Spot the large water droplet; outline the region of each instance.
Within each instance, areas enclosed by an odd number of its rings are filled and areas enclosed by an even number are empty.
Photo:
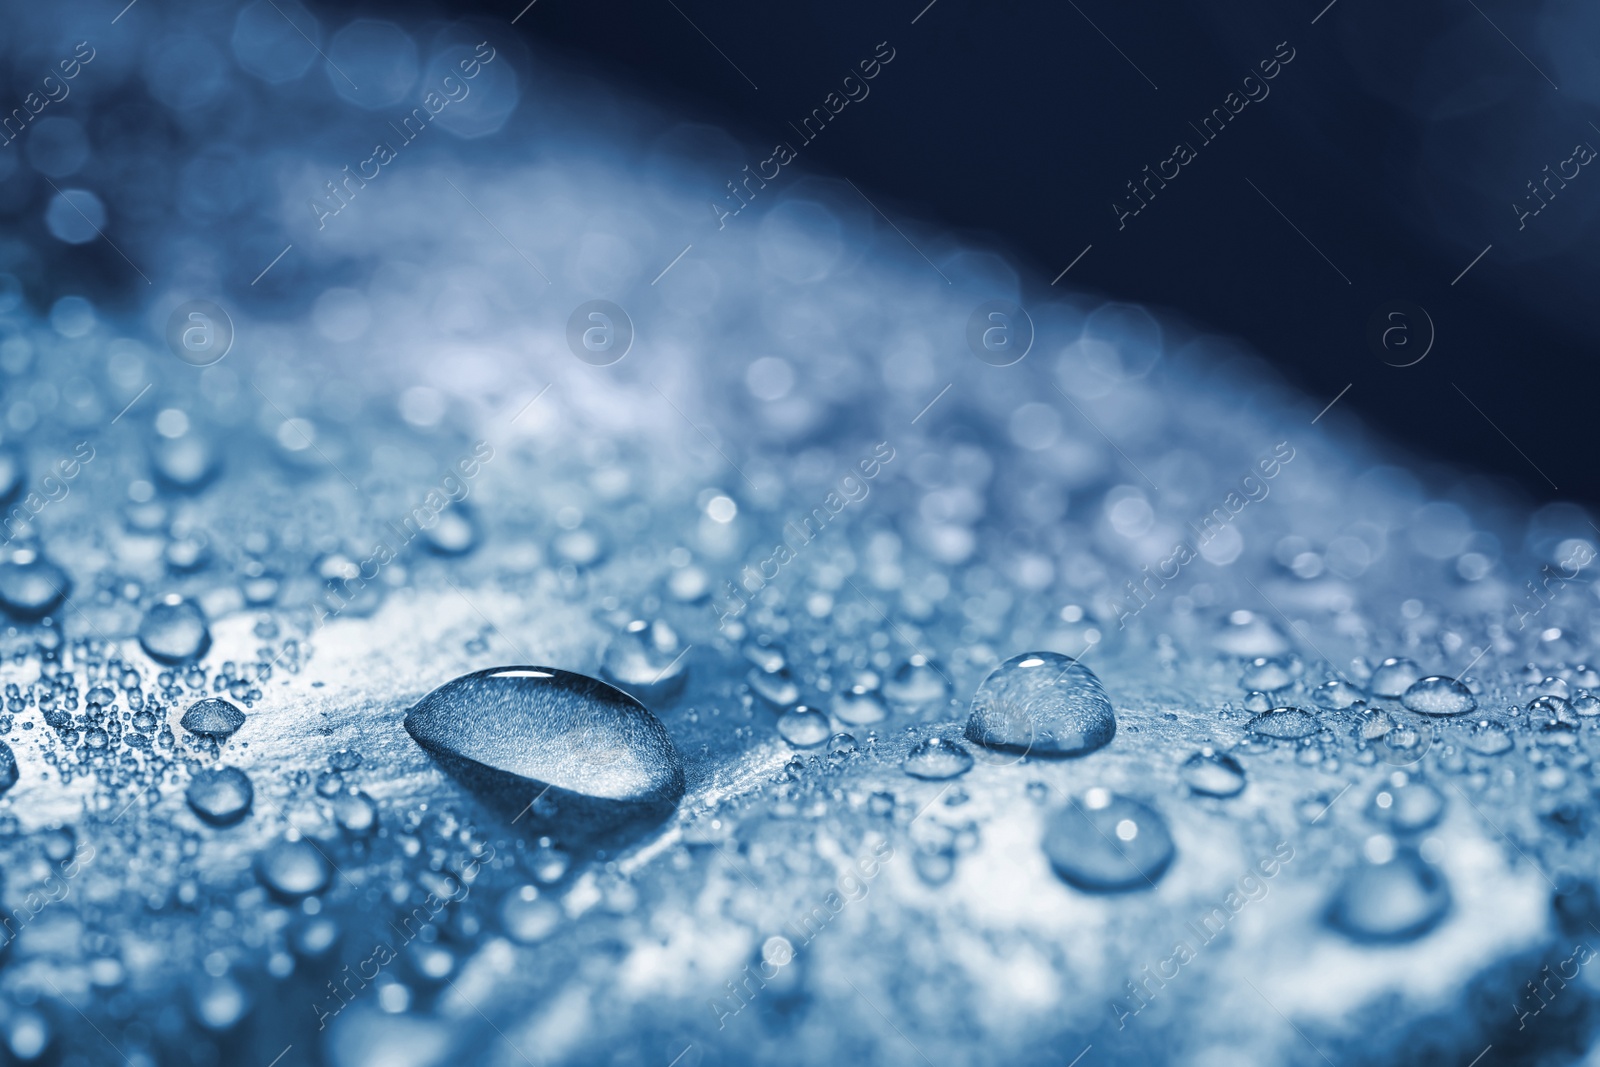
[[[1316,715],[1303,709],[1291,707],[1281,707],[1257,716],[1249,722],[1248,729],[1258,736],[1276,740],[1296,740],[1310,736],[1320,730],[1320,723]]]
[[[612,639],[602,660],[602,674],[605,679],[648,705],[656,705],[669,700],[681,691],[687,679],[687,658],[673,630],[664,623],[635,620]]]
[[[1191,790],[1198,794],[1217,797],[1232,797],[1242,791],[1246,784],[1245,771],[1237,759],[1230,754],[1217,752],[1210,748],[1205,748],[1188,757],[1180,768],[1180,775]]]
[[[1019,655],[1001,664],[980,685],[973,699],[965,736],[971,741],[990,747],[1048,756],[1079,756],[1098,750],[1110,742],[1116,732],[1116,719],[1110,702],[1097,676],[1074,658],[1050,652],[1035,652]]]
[[[1162,876],[1174,857],[1174,845],[1163,817],[1145,804],[1097,787],[1051,817],[1042,846],[1057,874],[1075,887],[1091,891],[1118,891],[1150,886]]]
[[[1291,646],[1286,636],[1270,619],[1248,610],[1232,611],[1222,622],[1214,638],[1215,646],[1224,653],[1247,658],[1279,656],[1289,651]]]
[[[227,739],[244,724],[246,716],[239,708],[227,701],[219,698],[207,698],[196,702],[188,708],[180,721],[180,726],[190,733],[220,741]]]
[[[1369,684],[1371,692],[1378,696],[1391,698],[1399,696],[1421,677],[1421,672],[1417,665],[1409,659],[1401,657],[1388,657],[1373,672]]]
[[[453,679],[423,697],[405,718],[405,728],[455,776],[520,808],[538,798],[548,809],[574,819],[614,820],[669,811],[683,795],[684,779],[681,760],[661,722],[633,697],[596,679],[548,667],[519,666],[488,669]]]
[[[191,780],[185,794],[189,805],[201,819],[213,825],[224,826],[238,822],[249,811],[253,798],[253,786],[247,775],[238,768],[225,766],[198,771]]]
[[[19,777],[18,766],[14,754],[8,745],[0,740],[0,794],[7,792],[17,781]]]
[[[319,849],[308,840],[284,838],[272,843],[262,851],[257,860],[258,874],[269,889],[284,897],[296,898],[316,894],[326,887],[330,874],[330,865]]]
[[[168,594],[147,610],[138,630],[138,638],[142,648],[153,659],[162,664],[182,664],[198,659],[210,648],[211,638],[204,614],[197,603],[176,594]]]
[[[30,550],[22,550],[13,554],[11,559],[0,564],[0,608],[15,619],[26,621],[36,620],[50,613],[62,603],[70,592],[71,583],[66,573],[59,566]]]
[[[1444,811],[1446,797],[1434,787],[1424,782],[1408,782],[1401,778],[1401,784],[1386,786],[1374,794],[1368,809],[1369,818],[1386,825],[1397,832],[1406,833],[1427,829],[1437,823]]]
[[[903,769],[910,776],[927,780],[944,780],[956,777],[969,771],[975,762],[970,752],[958,742],[938,737],[932,737],[921,742],[912,749],[903,763]]]
[[[1417,938],[1435,926],[1449,908],[1451,897],[1443,874],[1409,847],[1396,847],[1390,839],[1381,836],[1368,840],[1363,860],[1346,875],[1331,902],[1327,915],[1328,922],[1354,940],[1365,942],[1398,942]]]
[[[831,729],[827,714],[803,705],[798,705],[779,716],[777,728],[780,734],[790,745],[800,748],[814,747],[827,741],[831,735]]]
[[[1440,676],[1430,676],[1416,681],[1403,692],[1402,703],[1408,709],[1418,713],[1436,716],[1448,716],[1464,714],[1476,709],[1476,699],[1470,690],[1457,679]]]
[[[939,667],[923,654],[915,654],[894,669],[882,688],[883,696],[892,704],[908,711],[915,711],[944,702],[949,694],[949,683]]]

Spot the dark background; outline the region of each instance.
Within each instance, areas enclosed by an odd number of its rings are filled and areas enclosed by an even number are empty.
[[[1214,4],[937,0],[863,6],[848,0],[757,7],[725,0],[647,0],[633,4],[539,0],[515,24],[529,41],[589,58],[606,77],[627,80],[729,126],[751,149],[793,137],[789,130],[884,39],[897,51],[893,61],[804,153],[801,166],[848,176],[904,227],[908,216],[1005,244],[1024,263],[1025,292],[1042,297],[1061,270],[1092,243],[1062,284],[1163,307],[1247,340],[1314,398],[1330,399],[1352,385],[1326,419],[1352,415],[1428,454],[1499,474],[1533,497],[1600,499],[1600,474],[1592,463],[1596,268],[1593,237],[1600,181],[1587,167],[1520,231],[1513,203],[1585,139],[1600,148],[1600,5],[1454,0],[1404,6],[1372,0]],[[1367,340],[1369,320],[1394,299],[1425,307],[1438,337],[1426,360],[1407,368],[1388,366]],[[1191,129],[1285,40],[1296,56],[1212,144],[1202,146]],[[1185,138],[1200,156],[1120,231],[1111,203]],[[516,17],[523,0],[474,7],[481,16]],[[1416,345],[1388,356],[1403,363],[1419,351],[1426,325],[1411,324]],[[1489,244],[1494,246],[1453,287],[1451,283]]]

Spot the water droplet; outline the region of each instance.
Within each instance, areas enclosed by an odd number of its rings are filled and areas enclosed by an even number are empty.
[[[1354,684],[1342,679],[1336,679],[1325,682],[1313,691],[1313,700],[1322,707],[1332,710],[1341,710],[1366,701],[1366,693]]]
[[[1514,748],[1514,742],[1509,732],[1502,725],[1484,720],[1466,737],[1466,746],[1475,753],[1486,756],[1502,754]]]
[[[138,639],[145,652],[158,663],[172,665],[191,662],[203,656],[210,647],[211,637],[204,615],[197,602],[169,593],[147,611],[138,629]]]
[[[197,701],[188,708],[180,721],[180,726],[191,734],[220,741],[224,741],[240,728],[246,720],[244,712],[230,702],[217,698],[208,698]]]
[[[1600,714],[1600,697],[1587,693],[1583,693],[1572,701],[1573,710],[1580,716],[1587,717],[1594,717]]]
[[[218,472],[220,465],[215,445],[205,436],[193,430],[174,438],[159,437],[151,446],[152,465],[159,480],[169,487],[190,493],[206,485]]]
[[[1320,730],[1320,723],[1316,715],[1303,709],[1292,707],[1281,707],[1254,717],[1246,727],[1257,736],[1278,740],[1296,740],[1310,736]]]
[[[1235,796],[1244,789],[1246,782],[1245,771],[1237,759],[1230,754],[1217,752],[1210,748],[1204,748],[1186,758],[1180,769],[1180,775],[1193,791],[1198,794],[1223,798]]]
[[[1378,696],[1391,698],[1398,697],[1421,677],[1421,672],[1417,665],[1409,659],[1401,657],[1388,657],[1373,672],[1369,684],[1371,692]]]
[[[664,623],[635,620],[612,639],[602,660],[602,677],[646,704],[660,704],[676,696],[682,689],[687,679],[687,657],[674,631]]]
[[[475,548],[479,540],[479,528],[476,518],[461,506],[456,505],[439,512],[435,522],[423,528],[422,537],[427,548],[437,556],[462,556]]]
[[[1426,782],[1407,782],[1403,784],[1387,786],[1374,794],[1367,811],[1368,817],[1401,833],[1424,830],[1436,824],[1444,812],[1445,796]]]
[[[1258,657],[1247,666],[1240,680],[1241,687],[1247,690],[1270,692],[1286,688],[1294,683],[1294,677],[1287,665],[1281,660]]]
[[[411,736],[461,779],[523,804],[538,793],[554,810],[566,809],[574,818],[631,816],[674,807],[685,789],[681,760],[663,724],[641,704],[623,691],[583,675],[546,667],[503,667],[476,672],[451,680],[423,697],[409,712],[404,723]]]
[[[193,990],[193,1001],[196,1019],[204,1028],[219,1032],[231,1029],[238,1024],[250,1008],[250,1001],[245,989],[230,977],[204,975],[197,980]]]
[[[833,756],[847,756],[855,754],[858,750],[858,742],[853,734],[846,732],[833,734],[829,741],[829,753]]]
[[[554,901],[540,894],[534,885],[525,885],[508,893],[501,907],[501,918],[507,934],[515,940],[524,943],[535,943],[548,937],[560,926],[563,912]]]
[[[246,773],[236,767],[225,766],[198,771],[191,780],[186,791],[186,797],[190,806],[201,819],[215,826],[226,826],[240,821],[250,809],[253,799],[253,786]]]
[[[903,764],[904,771],[910,776],[926,780],[944,780],[954,778],[969,771],[974,763],[974,758],[968,750],[958,742],[938,737],[932,737],[921,742],[910,751]]]
[[[871,725],[883,721],[889,715],[889,710],[883,698],[876,689],[857,683],[835,698],[832,704],[833,715],[844,723],[855,726]]]
[[[1443,874],[1409,847],[1395,847],[1391,840],[1380,836],[1369,841],[1364,858],[1347,874],[1334,895],[1327,914],[1329,924],[1359,942],[1395,942],[1412,940],[1432,929],[1449,909],[1451,897]]]
[[[765,700],[777,707],[784,707],[794,704],[800,698],[800,690],[786,666],[770,673],[753,666],[747,674],[747,680],[753,690]]]
[[[0,794],[7,792],[18,781],[19,773],[17,762],[11,748],[3,742],[0,742]]]
[[[942,703],[949,696],[949,684],[938,666],[923,654],[915,654],[906,661],[897,666],[883,686],[883,696],[893,705],[912,711]]]
[[[1129,890],[1153,885],[1165,872],[1175,855],[1174,845],[1163,817],[1144,803],[1096,787],[1055,814],[1049,819],[1043,847],[1056,873],[1072,885],[1088,891],[1101,892]]]
[[[831,730],[828,716],[820,711],[803,705],[798,705],[779,716],[777,727],[780,734],[790,745],[799,748],[816,747],[829,739]]]
[[[1416,681],[1405,690],[1402,699],[1403,706],[1412,711],[1433,716],[1450,716],[1468,713],[1476,709],[1476,699],[1470,690],[1457,679],[1441,676],[1430,676]]]
[[[377,809],[372,800],[361,792],[344,792],[333,801],[334,816],[339,825],[348,832],[356,834],[366,834],[373,830],[377,821]]]
[[[267,887],[283,897],[298,898],[318,893],[326,887],[330,874],[329,863],[318,848],[309,841],[302,838],[293,839],[283,838],[267,846],[257,858],[258,874]]]
[[[1241,609],[1232,612],[1224,618],[1214,638],[1215,647],[1226,654],[1247,658],[1280,656],[1289,651],[1291,646],[1286,636],[1270,619],[1248,610]]]
[[[1245,710],[1256,713],[1264,712],[1270,710],[1273,705],[1272,698],[1262,692],[1257,691],[1248,693],[1243,702]]]
[[[30,550],[15,552],[11,560],[0,563],[0,608],[15,619],[26,621],[36,620],[54,611],[70,593],[71,583],[65,571],[57,565]]]
[[[972,712],[966,728],[966,739],[989,747],[1048,756],[1080,756],[1107,746],[1116,734],[1116,719],[1110,702],[1097,676],[1075,659],[1048,651],[1021,654],[1001,664],[980,684],[972,702]]]

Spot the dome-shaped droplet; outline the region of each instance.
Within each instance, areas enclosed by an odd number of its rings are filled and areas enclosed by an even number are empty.
[[[18,766],[14,754],[9,746],[0,740],[0,794],[4,794],[18,781],[19,775]]]
[[[1514,748],[1514,741],[1508,730],[1498,723],[1485,721],[1479,723],[1467,736],[1465,742],[1468,749],[1477,754],[1486,756],[1502,754]]]
[[[221,741],[226,740],[243,725],[246,719],[244,712],[228,701],[218,698],[206,698],[196,702],[189,707],[180,721],[180,726],[189,733]]]
[[[1351,707],[1365,701],[1367,696],[1365,692],[1350,682],[1342,679],[1335,679],[1326,682],[1316,688],[1312,694],[1314,700],[1319,706],[1332,710],[1340,710]]]
[[[1252,611],[1242,609],[1231,612],[1221,623],[1214,637],[1214,647],[1227,654],[1247,658],[1280,656],[1290,650],[1290,643],[1279,627],[1269,619]]]
[[[152,466],[159,480],[168,487],[189,492],[202,488],[216,475],[220,466],[217,450],[209,438],[192,429],[172,439],[162,435],[151,447]]]
[[[1257,716],[1248,723],[1249,731],[1257,736],[1277,740],[1296,740],[1310,736],[1320,730],[1320,723],[1316,715],[1306,710],[1292,707],[1280,707]]]
[[[1189,756],[1180,767],[1180,775],[1193,792],[1201,795],[1226,798],[1234,796],[1243,790],[1246,784],[1246,775],[1243,767],[1235,757],[1227,753],[1220,753],[1210,748],[1204,748]]]
[[[138,638],[141,646],[150,657],[160,663],[170,665],[191,662],[203,656],[210,647],[211,637],[204,614],[196,602],[175,594],[169,594],[148,609],[138,629]]]
[[[480,671],[454,679],[424,696],[409,712],[404,722],[409,733],[460,778],[525,804],[538,796],[549,808],[608,819],[673,808],[685,789],[681,760],[661,722],[633,697],[597,679],[549,667],[515,666]]]
[[[1327,916],[1330,924],[1354,940],[1364,942],[1397,942],[1415,939],[1434,927],[1447,911],[1452,901],[1444,875],[1410,847],[1396,847],[1389,838],[1381,836],[1368,840],[1364,858],[1345,877],[1332,899]]]
[[[206,1029],[216,1032],[229,1031],[241,1021],[252,1005],[246,991],[238,982],[228,975],[215,976],[206,974],[198,978],[192,992],[192,998],[196,1020]]]
[[[435,521],[422,529],[422,538],[427,548],[436,555],[447,556],[460,556],[469,553],[479,542],[479,526],[475,515],[460,504],[446,508],[438,513]]]
[[[882,694],[891,704],[909,711],[915,711],[942,703],[949,697],[949,683],[937,664],[922,654],[915,654],[895,668],[882,687]]]
[[[927,780],[944,780],[954,778],[969,771],[974,763],[974,758],[968,750],[958,742],[938,737],[932,737],[921,742],[912,749],[903,762],[903,770],[910,776]]]
[[[234,767],[225,766],[198,771],[187,786],[186,797],[190,806],[201,819],[213,825],[224,826],[238,822],[249,810],[253,800],[253,785],[244,771]]]
[[[1240,679],[1240,686],[1248,691],[1272,692],[1293,685],[1294,677],[1287,664],[1280,660],[1258,657],[1248,664]]]
[[[24,621],[36,620],[54,611],[70,593],[71,583],[65,571],[51,561],[30,550],[22,550],[13,554],[11,559],[0,564],[0,608],[13,618]]]
[[[283,838],[267,846],[257,858],[257,870],[262,881],[274,892],[284,897],[296,898],[316,894],[326,887],[330,876],[330,865],[318,847],[303,838],[291,839]]]
[[[363,793],[345,791],[333,800],[334,816],[340,827],[353,834],[367,834],[374,829],[377,819],[377,810],[373,801]]]
[[[1401,657],[1388,657],[1373,671],[1369,684],[1370,691],[1377,696],[1389,698],[1398,697],[1421,677],[1421,672],[1417,665],[1409,659]]]
[[[1142,803],[1097,787],[1051,816],[1042,846],[1057,874],[1072,885],[1088,891],[1119,891],[1152,886],[1164,873],[1174,857],[1174,844],[1164,819],[1157,811]]]
[[[1440,676],[1430,676],[1418,680],[1405,690],[1401,699],[1404,706],[1411,711],[1434,716],[1450,716],[1468,713],[1476,709],[1476,699],[1470,690],[1457,679]]]
[[[980,685],[974,697],[965,736],[970,740],[989,747],[1047,756],[1079,756],[1098,750],[1111,741],[1117,728],[1112,706],[1097,676],[1074,658],[1047,651],[1021,654],[1001,664]]]
[[[803,705],[798,705],[785,712],[779,717],[777,727],[780,734],[790,745],[799,748],[808,748],[823,744],[832,735],[828,716],[820,711]]]
[[[770,672],[764,671],[757,667],[752,667],[747,673],[747,680],[753,690],[766,701],[777,707],[783,707],[794,704],[800,697],[800,688],[786,667]]]
[[[1367,812],[1369,818],[1399,833],[1408,833],[1427,829],[1438,822],[1444,811],[1446,798],[1439,790],[1425,782],[1405,781],[1401,784],[1384,786],[1374,794],[1369,804]]]
[[[841,721],[852,726],[866,726],[880,722],[888,717],[889,709],[881,694],[874,688],[857,683],[836,696],[832,704],[832,714]]]
[[[664,622],[635,620],[612,639],[602,659],[602,677],[648,706],[664,703],[680,693],[687,679],[687,656],[674,631]]]

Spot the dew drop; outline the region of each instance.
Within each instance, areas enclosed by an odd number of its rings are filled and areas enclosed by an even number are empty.
[[[1291,646],[1286,636],[1271,620],[1254,612],[1240,609],[1232,612],[1224,618],[1214,638],[1214,647],[1226,654],[1247,658],[1280,656],[1289,651]]]
[[[1281,707],[1257,716],[1248,723],[1249,731],[1258,736],[1275,740],[1296,740],[1311,736],[1321,728],[1317,715],[1303,709],[1291,707]]]
[[[1096,787],[1049,818],[1043,848],[1057,874],[1071,885],[1092,892],[1114,892],[1150,886],[1164,874],[1176,852],[1163,816],[1145,804]]]
[[[15,552],[11,559],[0,564],[0,608],[13,618],[24,621],[34,621],[52,612],[64,601],[71,588],[71,582],[64,570],[51,561],[30,550]]]
[[[544,799],[554,809],[568,809],[573,816],[628,817],[675,806],[685,789],[681,760],[663,724],[634,698],[602,681],[549,667],[502,667],[462,675],[427,694],[408,712],[404,725],[413,738],[465,782],[524,804],[550,787]]]
[[[162,664],[173,665],[191,662],[203,656],[210,647],[211,637],[203,612],[195,601],[173,594],[169,594],[148,609],[138,629],[138,639],[142,648],[153,659]]]
[[[1432,929],[1446,913],[1452,901],[1444,875],[1410,847],[1396,847],[1390,839],[1380,836],[1369,840],[1362,861],[1344,877],[1332,900],[1327,915],[1328,923],[1355,941],[1373,943],[1410,941]]]
[[[966,730],[966,739],[988,747],[1047,756],[1079,756],[1096,751],[1109,743],[1115,735],[1116,721],[1112,706],[1097,676],[1074,658],[1050,652],[1033,652],[1016,656],[997,667],[977,688]]]
[[[1429,676],[1416,681],[1405,690],[1402,697],[1402,704],[1411,711],[1434,716],[1450,716],[1468,713],[1476,709],[1476,699],[1470,690],[1457,679],[1441,676]]]
[[[18,766],[13,752],[7,744],[0,742],[0,794],[7,792],[18,781],[19,775]]]
[[[1378,696],[1390,698],[1398,697],[1421,677],[1421,671],[1412,660],[1401,657],[1388,657],[1373,672],[1369,684],[1371,692]]]
[[[635,620],[611,640],[602,660],[602,676],[609,682],[648,705],[660,704],[671,699],[681,692],[687,679],[687,658],[674,631],[664,622]]]
[[[1287,665],[1281,660],[1258,657],[1248,664],[1240,680],[1240,686],[1248,691],[1272,692],[1286,688],[1294,683],[1294,677]]]
[[[1193,792],[1201,795],[1225,798],[1235,796],[1243,790],[1246,784],[1246,773],[1239,761],[1230,754],[1217,752],[1208,747],[1192,754],[1185,760],[1180,769],[1180,775]]]
[[[1511,750],[1514,746],[1513,738],[1504,727],[1496,723],[1485,721],[1480,723],[1467,737],[1465,743],[1467,748],[1477,754],[1486,756],[1499,755]]]
[[[944,780],[954,778],[967,772],[974,765],[974,758],[966,748],[958,742],[938,737],[932,737],[921,742],[910,751],[903,763],[904,772],[913,777],[926,780]]]
[[[372,800],[361,792],[344,792],[333,801],[334,818],[344,830],[354,834],[367,834],[373,830],[377,821],[377,809]]]
[[[330,874],[329,863],[317,847],[303,838],[290,839],[283,838],[267,846],[259,855],[257,861],[258,874],[267,887],[281,896],[292,899],[317,894],[326,887]]]
[[[797,705],[779,716],[777,727],[780,734],[789,744],[797,748],[808,748],[820,745],[829,739],[831,732],[828,716],[820,711],[803,705]]]
[[[883,698],[874,688],[857,683],[835,698],[832,704],[832,714],[840,721],[853,726],[865,726],[880,722],[888,717],[889,710]]]
[[[893,705],[913,712],[944,702],[949,694],[949,684],[941,670],[932,660],[921,654],[915,654],[906,661],[897,666],[883,685],[883,696]]]
[[[1366,693],[1352,683],[1342,679],[1336,679],[1325,682],[1313,691],[1313,698],[1319,706],[1332,710],[1341,710],[1366,701]]]
[[[246,719],[244,712],[228,701],[218,698],[206,698],[196,702],[189,707],[180,721],[180,726],[191,734],[224,742],[243,725]]]
[[[253,786],[246,773],[236,767],[226,766],[201,770],[194,775],[187,788],[186,797],[190,806],[201,819],[215,826],[226,826],[240,821],[250,809],[253,799]]]

